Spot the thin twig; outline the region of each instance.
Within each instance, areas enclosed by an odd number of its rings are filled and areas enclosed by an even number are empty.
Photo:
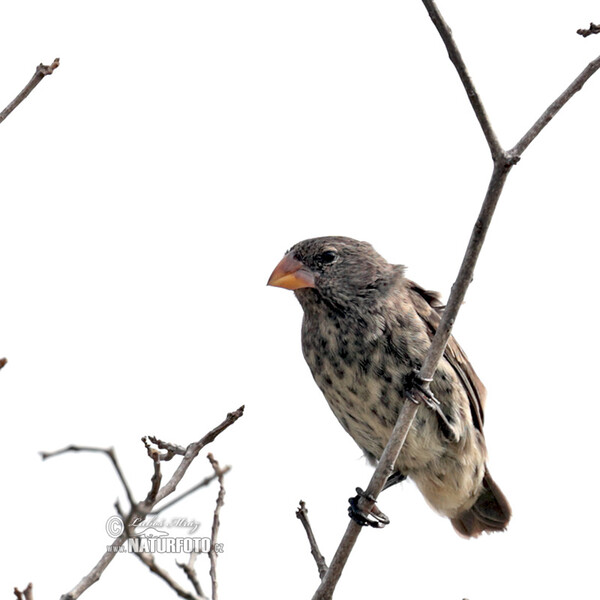
[[[47,65],[39,64],[32,78],[20,93],[16,97],[0,114],[0,123],[4,121],[9,115],[31,92],[42,80],[45,77],[52,74],[56,68],[58,68],[60,62],[58,57],[56,58],[51,65]]]
[[[187,600],[206,600],[204,596],[191,593],[182,588],[170,575],[166,570],[159,566],[156,562],[153,554],[145,552],[134,552],[135,555],[149,568],[151,572],[155,574],[167,584],[178,596]]]
[[[33,600],[32,583],[29,583],[26,588],[22,591],[18,590],[15,586],[14,590],[14,593],[18,600]]]
[[[436,5],[434,0],[423,0],[423,3],[427,10],[431,19],[439,33],[447,49],[450,60],[454,65],[462,82],[470,102],[484,134],[494,160],[502,154],[502,149],[490,121],[483,104],[467,70],[461,54],[453,38],[452,31],[443,18]]]
[[[61,449],[51,452],[40,452],[42,460],[44,460],[68,452],[98,452],[107,455],[111,461],[124,488],[131,506],[136,504],[134,497],[118,461],[114,448],[104,448],[87,446],[71,445]]]
[[[195,568],[195,563],[198,553],[196,552],[191,552],[189,558],[188,563],[176,563],[184,572],[192,585],[197,595],[201,598],[207,600],[207,598],[203,592]]]
[[[577,34],[578,34],[585,38],[593,34],[597,34],[600,33],[600,25],[595,24],[591,22],[590,23],[589,29],[579,29],[577,30]]]
[[[211,533],[211,544],[209,552],[211,585],[212,589],[212,600],[218,600],[218,595],[217,591],[218,587],[216,567],[218,554],[217,551],[217,542],[220,525],[220,512],[224,502],[225,491],[224,484],[224,472],[220,468],[218,462],[210,452],[207,457],[217,476],[219,483],[219,491],[214,512]]]
[[[161,456],[160,460],[165,461],[171,460],[175,455],[185,455],[186,449],[185,447],[167,442],[162,441],[154,436],[146,436],[143,439],[144,443],[147,444],[146,440],[148,440],[152,443],[156,445],[160,449],[167,450],[166,454]]]
[[[306,509],[306,505],[304,501],[300,500],[299,507],[296,512],[296,516],[301,522],[306,532],[309,542],[312,554],[315,560],[318,570],[320,579],[323,579],[328,568],[325,559],[319,550],[318,545],[308,518],[308,510]]]
[[[197,484],[179,496],[159,507],[155,510],[147,514],[150,516],[157,515],[185,498],[199,489],[206,486],[216,479],[217,479],[217,475],[214,473],[205,478]],[[227,465],[222,469],[222,473],[224,474],[231,470],[231,466]]]
[[[540,117],[515,146],[509,151],[509,155],[513,156],[520,157],[523,152],[557,113],[570,99],[573,95],[579,91],[588,80],[600,67],[600,56],[588,64],[585,68],[556,100],[548,107]]]

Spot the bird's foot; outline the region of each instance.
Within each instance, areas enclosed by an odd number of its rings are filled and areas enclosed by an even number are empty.
[[[427,379],[421,377],[418,369],[413,369],[412,373],[407,378],[405,386],[407,398],[416,404],[420,404],[422,400],[430,409],[437,411],[441,403],[430,390],[427,384],[433,381],[431,378]],[[413,390],[420,392],[419,397],[415,394]]]
[[[455,442],[459,441],[459,435],[449,421],[442,409],[440,402],[426,384],[431,382],[433,379],[425,379],[420,376],[418,369],[413,369],[412,373],[408,376],[405,385],[406,392],[405,393],[406,397],[417,405],[423,402],[427,407],[435,412],[438,416],[440,426],[442,431],[447,438]]]
[[[382,528],[390,522],[389,518],[374,505],[373,506],[369,513],[366,512],[359,508],[359,502],[360,498],[364,498],[373,502],[376,502],[375,498],[371,495],[366,493],[359,487],[356,488],[357,495],[349,499],[349,503],[348,514],[355,522],[362,526],[369,526],[377,528]]]
[[[406,480],[407,476],[402,473],[401,471],[396,471],[389,476],[384,486],[382,491],[387,489]]]

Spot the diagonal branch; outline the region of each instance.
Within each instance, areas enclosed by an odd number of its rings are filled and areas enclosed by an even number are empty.
[[[308,538],[312,554],[317,566],[319,572],[319,576],[322,580],[328,569],[325,559],[319,549],[311,526],[308,517],[308,511],[305,502],[300,499],[299,506],[296,512],[296,515],[303,525]]]
[[[567,88],[565,91],[556,98],[515,146],[508,152],[512,156],[519,157],[543,129],[558,112],[571,98],[574,94],[578,92],[593,74],[600,69],[600,56],[588,64],[585,68]]]
[[[218,475],[214,473],[206,477],[198,483],[172,500],[166,503],[147,514],[149,515],[157,515],[185,498],[199,489],[206,486],[216,479]],[[231,470],[231,466],[227,465],[220,471],[224,474]]]
[[[220,525],[220,512],[224,502],[225,491],[224,484],[224,470],[221,469],[218,462],[210,452],[207,457],[219,481],[219,490],[213,517],[213,521],[211,531],[211,544],[209,553],[210,567],[210,574],[212,593],[212,600],[217,600],[218,596],[217,573],[216,569],[217,563],[217,542]]]
[[[59,58],[56,58],[51,65],[47,65],[39,64],[32,78],[20,93],[16,97],[0,114],[0,123],[2,123],[12,112],[31,92],[42,80],[46,75],[51,75],[60,63]]]
[[[443,18],[434,0],[422,0],[425,7],[433,23],[438,31],[447,50],[450,60],[454,65],[462,82],[470,102],[482,129],[494,160],[501,156],[503,151],[492,126],[483,104],[472,80],[468,72],[459,50],[453,38],[452,31]]]

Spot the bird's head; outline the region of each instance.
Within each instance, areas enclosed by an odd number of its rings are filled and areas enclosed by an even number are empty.
[[[286,253],[269,278],[268,285],[294,290],[303,307],[310,303],[321,300],[342,310],[366,303],[373,299],[381,296],[401,276],[404,268],[390,264],[374,250],[370,244],[345,237],[328,236],[305,240],[296,244]]]

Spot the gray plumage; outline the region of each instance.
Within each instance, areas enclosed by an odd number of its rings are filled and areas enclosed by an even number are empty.
[[[313,376],[337,419],[372,462],[379,458],[388,440],[415,372],[421,365],[440,320],[443,308],[437,294],[425,290],[404,276],[404,267],[387,263],[369,244],[344,237],[323,237],[303,241],[295,245],[280,264],[293,264],[294,285],[270,283],[293,289],[304,311],[302,330],[302,350]],[[474,537],[485,531],[504,530],[510,518],[510,506],[485,467],[487,453],[483,433],[483,416],[485,389],[458,343],[451,337],[431,384],[431,390],[440,402],[440,415],[425,406],[420,407],[395,467],[398,472],[414,481],[429,504],[440,513],[450,518],[455,529],[463,536]]]

